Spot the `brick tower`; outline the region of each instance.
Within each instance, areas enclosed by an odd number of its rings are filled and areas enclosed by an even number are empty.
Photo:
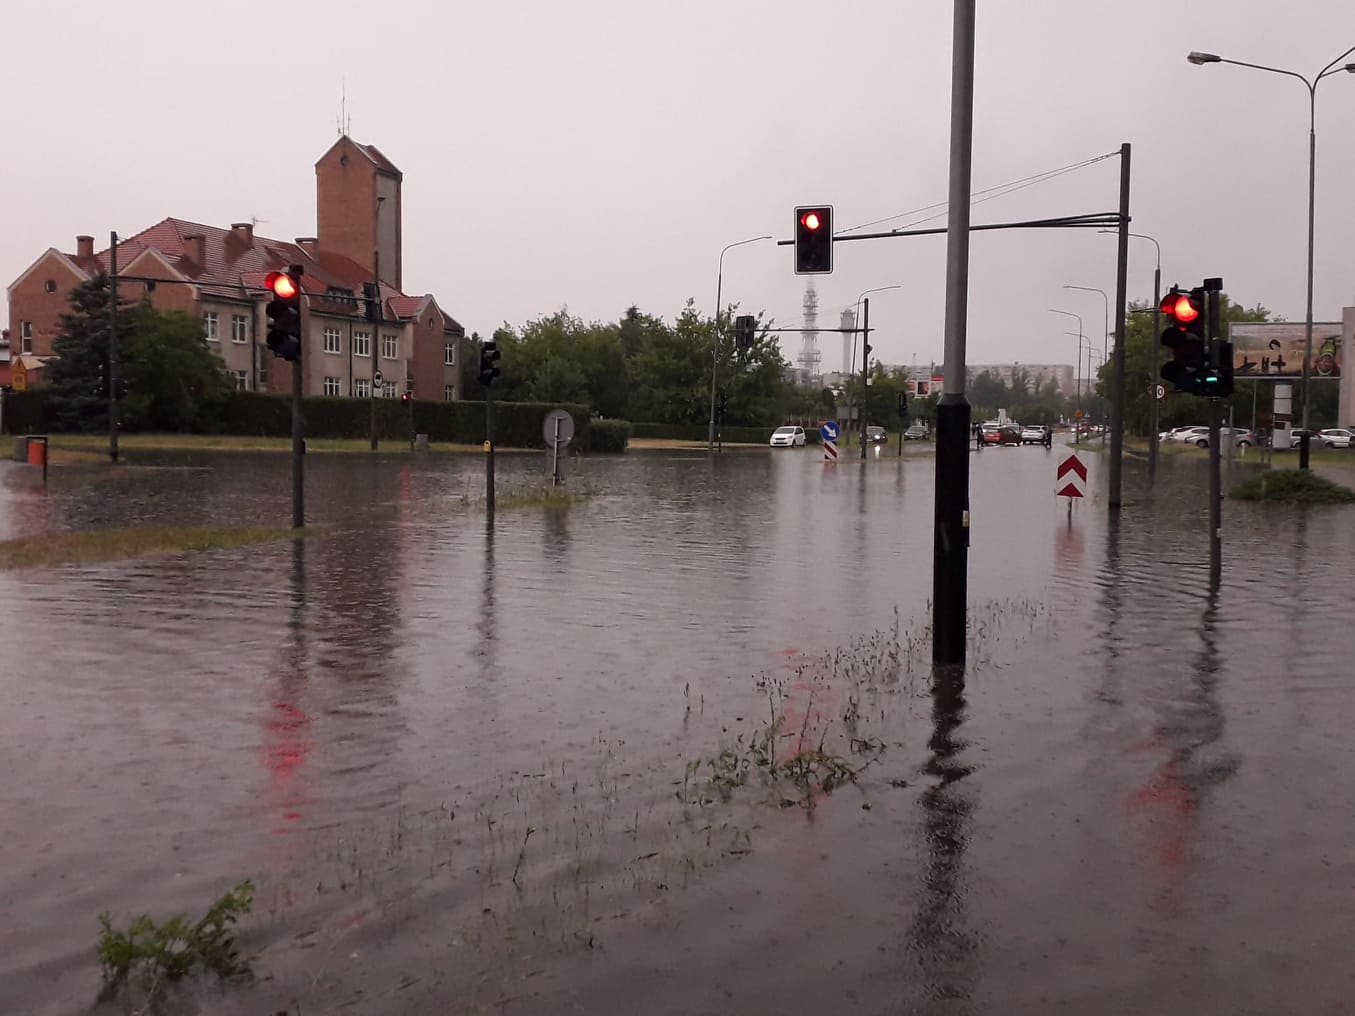
[[[374,146],[359,144],[344,134],[316,163],[317,189],[317,233],[319,250],[342,255],[371,271],[375,253],[379,252],[380,278],[397,289],[402,289],[402,223],[401,194],[402,172]]]

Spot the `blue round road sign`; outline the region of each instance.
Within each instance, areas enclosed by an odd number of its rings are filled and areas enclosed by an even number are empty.
[[[834,441],[838,438],[840,430],[838,425],[831,421],[822,423],[820,430],[821,439],[828,441]]]

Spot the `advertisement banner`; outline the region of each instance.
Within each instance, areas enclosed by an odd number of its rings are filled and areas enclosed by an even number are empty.
[[[1228,327],[1228,336],[1233,346],[1233,367],[1235,379],[1262,378],[1277,380],[1296,380],[1302,376],[1305,344],[1305,323],[1284,322],[1280,323],[1231,323]],[[1312,334],[1313,361],[1309,375],[1314,378],[1340,378],[1342,365],[1342,323],[1314,322]]]

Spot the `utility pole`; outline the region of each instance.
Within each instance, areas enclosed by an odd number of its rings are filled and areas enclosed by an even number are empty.
[[[1131,144],[1123,143],[1120,150],[1120,182],[1115,327],[1115,340],[1111,381],[1111,458],[1109,476],[1109,509],[1117,513],[1122,503],[1121,491],[1123,456],[1125,404],[1126,319],[1125,306],[1127,295],[1127,266],[1128,254]]]
[[[493,428],[493,407],[492,386],[486,384],[485,391],[486,423],[486,439],[485,443],[486,463],[486,498],[487,518],[489,522],[493,522],[495,506],[495,474]]]
[[[1154,275],[1153,321],[1150,345],[1152,367],[1149,398],[1150,404],[1150,423],[1148,465],[1148,480],[1150,488],[1155,482],[1159,450],[1159,400],[1157,396],[1157,389],[1159,385],[1159,348],[1161,301],[1161,272],[1159,256]]]
[[[381,308],[379,265],[379,249],[373,251],[373,260],[374,264],[373,275],[374,297],[376,310],[374,314],[370,314],[371,338],[370,396],[369,403],[369,433],[370,451],[374,452],[378,451],[377,417],[376,403],[377,393],[378,355],[379,331],[383,316]]]
[[[862,389],[859,428],[859,437],[861,446],[860,457],[863,463],[867,461],[866,438],[866,410],[868,399],[869,363],[869,356],[871,349],[869,342],[869,297],[863,299],[863,340]]]
[[[117,284],[118,271],[117,256],[118,235],[113,230],[110,234],[110,288],[109,295],[108,378],[109,452],[111,462],[115,464],[119,461],[118,422],[118,408],[117,395],[119,375],[117,337],[117,303],[118,299]]]
[[[972,157],[974,55],[976,0],[954,0],[945,320],[943,393],[937,408],[933,601],[933,663],[941,667],[963,667],[966,655],[966,617],[969,504],[969,435],[971,408],[965,396],[965,361]]]

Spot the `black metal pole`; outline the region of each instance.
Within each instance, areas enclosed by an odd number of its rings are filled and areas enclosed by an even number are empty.
[[[1220,400],[1212,396],[1208,401],[1209,451],[1209,509],[1210,585],[1217,588],[1221,575],[1222,522]],[[1222,287],[1222,279],[1206,279],[1207,299],[1206,317],[1209,366],[1216,373],[1219,367],[1220,300]]]
[[[118,236],[114,230],[110,235],[110,269],[108,359],[108,378],[109,452],[111,462],[116,464],[119,459],[118,424],[118,407],[117,394],[119,375],[119,368],[117,334],[117,303],[118,299],[117,284],[117,250]]]
[[[1110,444],[1111,458],[1109,474],[1109,507],[1112,512],[1118,511],[1122,504],[1122,479],[1126,384],[1125,380],[1126,336],[1127,263],[1128,259],[1131,145],[1125,142],[1120,149],[1120,177],[1118,250],[1115,316],[1115,342],[1112,354]]]
[[[376,312],[373,320],[369,322],[371,329],[371,348],[369,418],[369,450],[375,453],[378,449],[377,418],[376,400],[377,396],[378,346],[380,339],[379,329],[382,322],[379,269],[379,250],[373,250],[374,267],[373,272],[373,280],[375,287]]]
[[[300,341],[298,345],[297,359],[292,366],[292,446],[293,528],[303,528],[305,523],[304,496],[304,425],[302,408],[305,354],[307,326],[303,315]],[[299,293],[302,267],[298,265],[293,267]],[[298,296],[298,310],[300,314],[300,298]]]
[[[965,358],[972,154],[975,0],[954,0],[954,11],[946,293],[944,340],[945,358],[943,392],[937,408],[933,605],[933,662],[940,667],[962,667],[965,661],[969,495],[968,455],[971,408],[965,397]]]
[[[1150,423],[1148,465],[1148,480],[1150,487],[1155,482],[1159,450],[1159,400],[1157,396],[1157,387],[1160,383],[1159,376],[1159,339],[1160,333],[1161,275],[1160,260],[1155,269],[1154,278],[1154,296],[1152,333],[1150,343],[1152,368],[1150,380]]]
[[[861,446],[860,457],[864,465],[867,459],[866,440],[866,412],[868,397],[869,359],[869,298],[865,297],[863,301],[862,378],[862,388],[859,427],[859,437]]]
[[[493,521],[495,502],[495,478],[494,455],[493,426],[493,409],[492,388],[487,385],[485,390],[486,412],[486,496],[487,516],[489,521]]]

